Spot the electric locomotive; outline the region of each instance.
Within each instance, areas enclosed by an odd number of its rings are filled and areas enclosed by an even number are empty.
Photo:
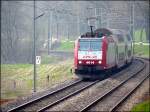
[[[94,76],[90,74],[82,74],[80,73],[85,71],[89,73],[90,73],[93,71],[101,71],[115,69],[119,68],[127,64],[132,62],[133,56],[132,43],[133,45],[132,40],[130,35],[124,31],[116,29],[111,29],[101,28],[96,30],[92,33],[88,32],[87,33],[82,35],[75,41],[74,56],[74,66],[75,74],[82,78],[89,78]]]

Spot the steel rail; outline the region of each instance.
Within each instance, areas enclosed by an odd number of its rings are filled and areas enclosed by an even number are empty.
[[[20,109],[33,103],[38,101],[39,100],[43,99],[48,96],[52,95],[61,91],[75,85],[81,82],[83,80],[78,80],[72,83],[57,90],[51,92],[47,94],[32,100],[22,104],[7,111],[8,112],[16,111]]]
[[[144,62],[141,60],[140,60],[143,64],[143,68],[142,66],[140,70],[135,72],[136,73],[132,73],[134,74],[122,82],[120,83],[116,86],[107,92],[102,95],[102,96],[95,100],[84,108],[79,111],[81,112],[88,111],[90,108],[101,100],[109,95],[113,92],[120,87],[129,80],[133,77],[135,76],[142,71],[144,70],[142,69],[144,69],[146,65],[145,62]]]
[[[86,89],[99,82],[99,80],[97,80],[88,85],[78,90],[77,90],[74,92],[56,101],[38,110],[37,112],[41,112],[46,110],[51,107],[63,101],[72,96],[77,94]]]
[[[149,61],[150,61],[150,58],[145,57],[141,57],[137,56],[135,57],[139,59],[143,59]]]
[[[127,94],[116,103],[109,111],[109,112],[113,112],[126,100],[138,87],[148,78],[150,74],[149,74],[141,80],[136,86],[135,88],[134,88]]]

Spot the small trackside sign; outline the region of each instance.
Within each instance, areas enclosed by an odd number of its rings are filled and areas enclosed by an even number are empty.
[[[36,64],[39,64],[37,65],[41,64],[41,56],[36,56]]]

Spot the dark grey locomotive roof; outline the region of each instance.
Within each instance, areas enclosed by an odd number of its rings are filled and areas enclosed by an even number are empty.
[[[111,35],[112,33],[112,31],[108,29],[104,28],[100,28],[98,29],[97,29],[93,32],[96,33],[102,33],[106,35]]]
[[[91,32],[86,32],[85,34],[81,35],[81,38],[91,38],[95,37],[96,34],[100,35],[98,36],[99,38],[103,37],[103,35],[107,36],[112,35],[122,35],[123,37],[124,34],[128,34],[128,32],[124,30],[117,29],[105,28],[98,28],[100,29],[96,29],[94,32],[94,34],[92,37]],[[119,36],[118,38],[120,38]]]
[[[98,29],[97,29],[93,32],[98,33],[98,32],[101,33],[108,35],[117,34],[122,34],[126,32],[126,31],[118,29],[114,29],[106,28],[100,28]]]

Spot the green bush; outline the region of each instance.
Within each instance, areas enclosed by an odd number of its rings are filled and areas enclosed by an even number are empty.
[[[142,30],[140,28],[138,31],[137,29],[134,33],[134,41],[137,42],[147,42],[145,28],[143,31],[142,36],[141,38],[141,34]]]
[[[149,58],[149,55],[150,51],[149,53],[150,48],[149,50],[150,45],[148,45],[140,44],[142,45],[138,44],[134,44],[134,53],[135,55]]]
[[[74,41],[62,41],[60,47],[55,50],[66,51],[73,51],[74,45]]]
[[[136,111],[141,112],[150,112],[150,101],[146,101],[144,102],[143,102],[139,104],[138,104],[131,109],[131,112],[138,112]]]

